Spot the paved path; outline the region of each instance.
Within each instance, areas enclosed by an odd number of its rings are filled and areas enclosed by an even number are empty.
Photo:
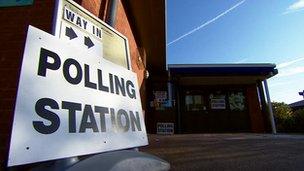
[[[165,136],[159,135],[149,135],[149,145],[140,149],[143,151],[161,157],[170,163],[172,170],[259,170],[304,170],[304,135],[282,135],[260,134],[184,134],[182,135],[169,135]]]

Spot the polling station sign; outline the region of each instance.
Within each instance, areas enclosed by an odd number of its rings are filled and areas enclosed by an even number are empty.
[[[135,147],[146,145],[148,144],[139,93],[136,74],[125,68],[103,59],[100,61],[94,56],[90,56],[85,50],[77,49],[58,38],[36,28],[29,26],[23,59],[16,103],[9,155],[8,166],[12,166],[69,157]]]

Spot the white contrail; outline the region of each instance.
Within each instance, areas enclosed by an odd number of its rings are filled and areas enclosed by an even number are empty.
[[[225,15],[231,11],[245,2],[247,0],[244,0],[240,2],[230,8],[217,16],[214,18],[206,22],[190,31],[179,37],[172,41],[167,44],[167,46],[168,46],[176,42],[193,33],[201,29],[215,21],[221,17]]]
[[[279,70],[279,75],[278,73],[277,77],[281,77],[292,76],[297,74],[304,73],[304,67],[300,66],[301,67],[295,67],[285,70],[281,70],[281,73]]]
[[[292,13],[299,12],[304,10],[304,8],[300,9],[294,10],[288,10],[282,13],[282,15],[286,15]]]
[[[238,64],[246,62],[249,58],[246,58],[242,59],[238,61],[232,62]]]
[[[300,58],[295,59],[291,61],[286,62],[278,64],[276,68],[279,69],[284,68],[297,62],[304,60],[304,57],[300,57]]]

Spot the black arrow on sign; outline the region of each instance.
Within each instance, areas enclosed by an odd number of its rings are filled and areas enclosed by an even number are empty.
[[[90,38],[91,37],[85,36],[84,39],[84,44],[89,48],[93,47],[94,45],[94,44]]]
[[[77,35],[71,27],[67,28],[69,27],[66,27],[65,35],[69,37],[71,39],[69,40],[76,38],[77,36]]]

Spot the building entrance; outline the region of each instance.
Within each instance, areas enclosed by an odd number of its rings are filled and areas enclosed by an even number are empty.
[[[249,113],[247,109],[247,104],[244,92],[242,89],[220,88],[214,88],[214,86],[209,86],[205,87],[184,87],[181,93],[181,113],[180,111],[181,119],[180,123],[182,133],[213,133],[236,132],[250,132],[250,122]]]

